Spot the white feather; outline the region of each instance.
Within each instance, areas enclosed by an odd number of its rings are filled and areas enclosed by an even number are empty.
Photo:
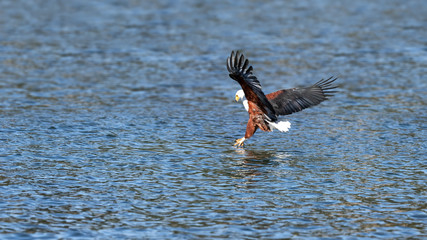
[[[274,128],[280,131],[281,132],[285,132],[289,131],[289,130],[291,127],[291,123],[288,121],[279,121],[275,122],[268,122],[269,125]]]
[[[243,104],[245,109],[246,109],[247,112],[249,108],[248,104],[248,101],[247,100],[243,100]]]

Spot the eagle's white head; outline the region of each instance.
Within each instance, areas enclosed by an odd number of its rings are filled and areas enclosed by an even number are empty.
[[[240,100],[242,100],[242,102],[247,112],[249,108],[248,105],[248,101],[247,101],[243,90],[239,90],[236,92],[235,99],[237,103]]]

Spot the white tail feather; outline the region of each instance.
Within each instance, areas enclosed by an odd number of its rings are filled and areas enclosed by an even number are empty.
[[[288,121],[281,121],[277,122],[268,122],[270,126],[282,132],[285,132],[289,131],[290,127],[291,127],[291,123]]]

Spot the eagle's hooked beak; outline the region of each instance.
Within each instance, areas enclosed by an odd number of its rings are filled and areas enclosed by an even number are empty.
[[[238,95],[235,96],[235,101],[238,102],[239,100],[240,99]]]

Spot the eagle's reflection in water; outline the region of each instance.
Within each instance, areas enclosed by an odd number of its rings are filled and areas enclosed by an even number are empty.
[[[288,161],[292,155],[287,152],[281,152],[265,150],[249,150],[241,148],[236,148],[235,152],[242,157],[240,157],[236,164],[237,169],[235,173],[236,176],[246,179],[246,181],[240,187],[250,188],[251,183],[259,181],[264,178],[262,175],[267,174],[276,174],[280,167],[283,163]],[[284,168],[282,174],[286,174],[286,170]]]

